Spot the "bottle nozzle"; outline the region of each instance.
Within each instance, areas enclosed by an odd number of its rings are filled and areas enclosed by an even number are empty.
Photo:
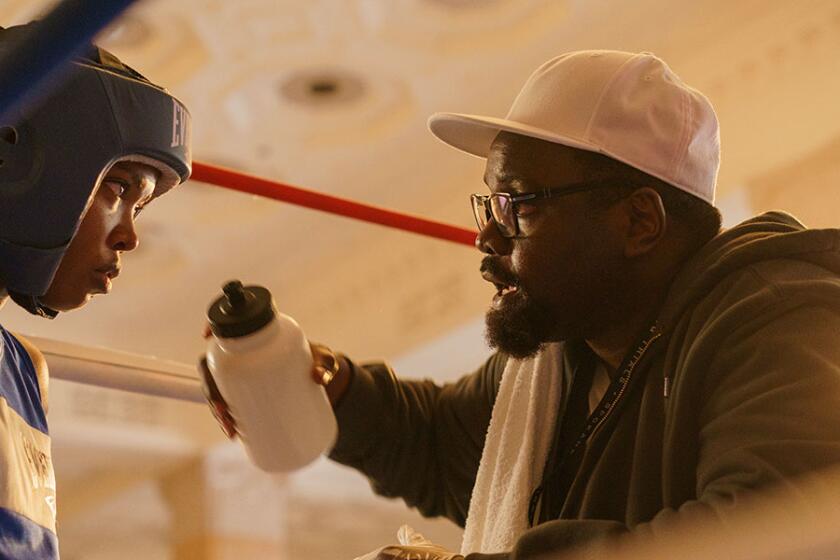
[[[275,317],[275,313],[271,293],[264,287],[254,285],[244,286],[240,280],[232,280],[225,283],[222,287],[223,294],[215,299],[208,309],[207,316],[213,334],[219,338],[234,338],[248,335],[260,329],[272,321]]]
[[[246,300],[246,293],[240,280],[234,280],[227,283],[223,286],[223,292],[231,308],[234,309],[238,308],[245,304]]]

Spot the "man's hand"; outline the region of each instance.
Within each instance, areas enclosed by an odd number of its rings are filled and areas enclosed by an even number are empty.
[[[325,345],[310,342],[310,347],[313,358],[313,366],[311,374],[314,383],[324,386],[331,404],[334,406],[345,392],[350,379],[349,366],[343,358],[335,354]],[[222,430],[228,438],[233,438],[238,434],[235,421],[209,370],[205,356],[201,356],[198,365],[198,369],[202,379],[202,386],[205,396],[213,414]],[[278,364],[278,375],[282,374],[282,364]],[[210,337],[209,328],[205,332],[205,338]]]
[[[226,402],[219,391],[207,365],[207,361],[205,356],[201,356],[198,365],[198,369],[202,379],[202,388],[206,399],[213,415],[222,430],[228,438],[233,438],[238,434],[234,420],[230,413]]]
[[[459,554],[452,553],[431,542],[407,525],[403,525],[398,532],[399,545],[390,545],[376,550],[361,557],[358,557],[354,560],[464,560],[464,557]]]

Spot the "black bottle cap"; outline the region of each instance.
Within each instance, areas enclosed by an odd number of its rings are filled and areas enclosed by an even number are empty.
[[[211,330],[215,336],[222,338],[232,338],[245,336],[257,331],[269,323],[275,316],[271,294],[266,288],[259,286],[243,286],[239,280],[232,280],[223,286],[223,295],[214,301],[208,310],[207,315]]]

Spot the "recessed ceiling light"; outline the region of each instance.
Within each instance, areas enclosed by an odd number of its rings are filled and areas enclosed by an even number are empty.
[[[352,102],[362,97],[365,91],[363,79],[348,71],[331,69],[333,70],[309,70],[301,71],[290,76],[279,85],[279,92],[283,98],[294,103],[316,107],[342,105]]]

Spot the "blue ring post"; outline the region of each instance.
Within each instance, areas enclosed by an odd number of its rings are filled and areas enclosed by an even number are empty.
[[[136,0],[64,0],[57,5],[24,40],[0,59],[0,79],[4,85],[0,90],[0,122],[8,122],[36,103],[39,98],[47,93],[60,82],[62,71],[66,68],[65,63],[84,50],[91,42],[94,36],[127,9]]]

